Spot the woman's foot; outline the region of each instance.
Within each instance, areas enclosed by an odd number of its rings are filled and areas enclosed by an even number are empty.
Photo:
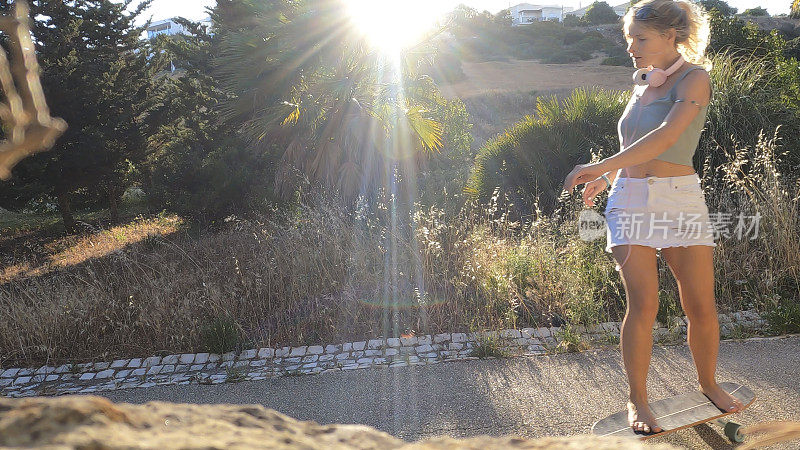
[[[656,423],[656,420],[651,411],[647,402],[637,402],[627,401],[628,412],[628,418],[630,426],[636,431],[641,431],[647,433],[651,432],[658,433],[664,430]]]
[[[719,408],[728,413],[740,411],[745,407],[742,403],[719,386],[719,385],[715,383],[712,385],[703,386],[701,383],[700,391],[705,395]]]

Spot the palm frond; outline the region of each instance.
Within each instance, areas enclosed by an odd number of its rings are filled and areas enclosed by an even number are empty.
[[[435,120],[429,118],[424,115],[425,111],[417,106],[413,106],[405,110],[404,118],[417,141],[421,149],[431,152],[437,152],[442,148],[443,144],[442,140],[443,130],[441,124]]]

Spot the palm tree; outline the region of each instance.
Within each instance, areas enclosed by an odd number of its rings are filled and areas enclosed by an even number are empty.
[[[286,198],[294,192],[297,180],[296,172],[336,192],[350,202],[360,195],[371,197],[380,189],[400,180],[410,181],[424,165],[428,155],[442,147],[442,127],[430,114],[440,98],[432,81],[418,72],[419,52],[407,52],[398,58],[388,58],[373,48],[350,23],[341,0],[326,0],[313,2],[299,1],[248,2],[229,0],[220,2],[212,14],[222,35],[217,65],[219,74],[235,97],[223,105],[222,112],[225,119],[241,124],[241,130],[253,146],[283,152],[276,176],[276,190]],[[413,183],[398,183],[402,191]]]

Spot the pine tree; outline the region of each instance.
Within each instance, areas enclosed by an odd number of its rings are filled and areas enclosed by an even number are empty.
[[[147,138],[154,125],[148,121],[149,112],[155,105],[159,79],[155,75],[164,61],[140,38],[149,23],[136,27],[134,21],[149,5],[152,0],[145,0],[130,12],[126,11],[133,0],[116,3],[106,0],[31,0],[30,7],[37,56],[41,69],[42,86],[52,114],[65,119],[70,126],[50,151],[31,156],[19,164],[11,184],[0,186],[0,203],[18,205],[43,193],[57,198],[67,232],[76,230],[71,199],[77,191],[93,201],[104,200],[111,210],[112,220],[118,220],[117,203],[125,188],[126,172],[144,158]],[[13,1],[0,0],[0,12],[8,12]]]
[[[268,159],[268,153],[248,150],[236,131],[238,126],[220,119],[217,109],[218,105],[229,98],[213,75],[212,63],[218,44],[218,34],[212,34],[198,23],[181,18],[174,18],[185,30],[185,34],[161,35],[152,40],[153,48],[174,63],[176,70],[167,77],[163,89],[158,93],[160,106],[151,116],[158,127],[149,140],[147,161],[144,167],[143,180],[149,203],[156,209],[166,208],[198,223],[208,224],[232,214],[244,214],[254,199],[273,201],[268,182],[275,176],[269,171],[276,164]]]

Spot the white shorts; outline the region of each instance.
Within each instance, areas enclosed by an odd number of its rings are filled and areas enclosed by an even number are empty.
[[[700,245],[715,247],[713,223],[709,221],[709,213],[698,174],[670,177],[650,177],[642,178],[618,177],[611,186],[605,212],[607,244],[605,250],[610,253],[613,246],[624,244],[635,244],[653,247],[659,250],[666,247]]]

